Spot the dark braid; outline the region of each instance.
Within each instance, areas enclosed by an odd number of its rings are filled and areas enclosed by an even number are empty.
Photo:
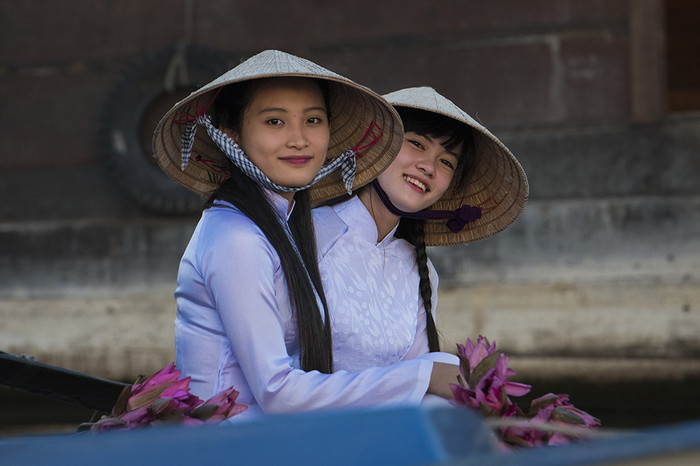
[[[419,278],[419,289],[425,310],[426,322],[426,330],[428,338],[429,352],[440,352],[439,337],[436,325],[432,313],[432,291],[427,260],[428,260],[424,235],[424,221],[406,218],[402,218],[395,234],[395,237],[404,239],[414,246],[416,254],[416,263],[418,268]]]

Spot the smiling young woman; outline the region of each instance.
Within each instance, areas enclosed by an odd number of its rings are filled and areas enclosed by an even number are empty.
[[[464,169],[464,173],[460,173],[460,177],[467,178],[469,169],[473,166],[471,151],[462,152],[462,148],[470,147],[471,133],[463,132],[465,140],[450,148],[446,148],[449,137],[437,137],[412,131],[406,131],[401,149],[397,157],[387,169],[377,177],[377,181],[393,204],[399,211],[415,213],[430,207],[441,198],[450,185],[458,169]],[[377,224],[378,238],[383,238],[397,226],[401,216],[389,210],[377,196],[376,188],[361,190],[358,196]],[[440,119],[440,117],[427,114],[422,117],[428,120]]]
[[[334,365],[337,370],[357,371],[375,365],[390,366],[417,359],[432,359],[434,365],[427,393],[449,398],[451,392],[442,392],[456,377],[453,355],[441,353],[435,319],[438,275],[426,255],[426,245],[460,244],[480,240],[501,231],[519,216],[527,198],[527,180],[516,159],[493,135],[450,101],[429,87],[399,90],[384,97],[396,107],[402,119],[405,132],[400,152],[388,168],[353,197],[314,210],[319,255],[319,266],[332,322]]]

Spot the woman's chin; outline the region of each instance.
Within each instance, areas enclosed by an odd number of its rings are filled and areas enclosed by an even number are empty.
[[[414,203],[398,202],[394,204],[392,200],[393,205],[398,209],[403,212],[410,213],[415,213],[425,209],[430,206],[423,203]]]
[[[313,178],[306,179],[306,178],[303,179],[296,178],[292,179],[277,180],[271,179],[274,183],[287,188],[293,188],[297,189],[302,188],[310,184]]]

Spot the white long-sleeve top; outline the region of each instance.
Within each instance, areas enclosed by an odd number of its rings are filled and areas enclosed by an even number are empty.
[[[433,357],[419,358],[384,367],[370,367],[361,371],[338,370],[332,374],[324,374],[317,371],[306,372],[300,369],[296,327],[284,275],[278,255],[263,233],[250,219],[229,203],[217,201],[214,206],[204,211],[181,260],[176,291],[177,313],[175,327],[176,363],[184,377],[190,376],[192,393],[205,399],[231,386],[240,392],[237,402],[248,405],[250,409],[230,419],[234,421],[270,413],[276,413],[413,403],[421,401],[429,386]],[[269,198],[282,222],[288,219],[289,202],[277,194],[269,193]]]
[[[458,364],[455,356],[444,353],[429,353],[425,309],[419,291],[419,276],[415,258],[415,248],[405,240],[394,237],[395,229],[379,242],[376,223],[358,197],[354,196],[345,202],[329,207],[318,208],[313,211],[319,258],[319,266],[329,309],[333,341],[334,366],[336,370],[360,371],[369,367],[387,366],[423,355],[433,360]],[[432,264],[428,261],[432,291],[432,312],[434,317],[437,303],[438,276]]]

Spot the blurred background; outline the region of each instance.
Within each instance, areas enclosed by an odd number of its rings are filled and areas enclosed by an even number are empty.
[[[150,138],[157,122],[173,103],[258,51],[273,48],[302,56],[382,93],[410,86],[429,85],[448,97],[494,132],[520,160],[530,181],[530,201],[518,221],[496,237],[466,246],[428,251],[441,276],[437,318],[446,351],[482,333],[511,357],[511,365],[538,396],[550,391],[570,393],[572,401],[610,426],[638,426],[700,417],[700,186],[700,3],[692,0],[497,0],[388,1],[124,0],[16,0],[0,2],[0,350],[101,377],[130,382],[139,374],[151,374],[173,360],[174,287],[179,260],[199,215],[200,199],[171,182],[151,161]],[[4,388],[0,389],[0,433],[57,428],[88,420],[90,412]]]

